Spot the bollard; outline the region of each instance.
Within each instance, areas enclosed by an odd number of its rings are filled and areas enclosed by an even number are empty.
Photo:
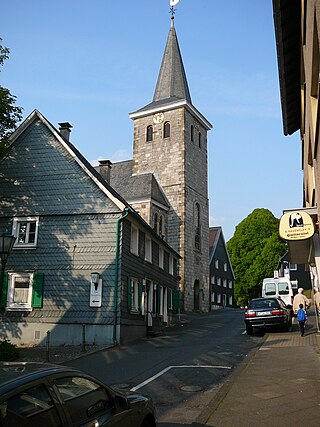
[[[49,358],[50,342],[50,331],[47,331],[46,346],[46,361],[49,362],[50,356]]]
[[[86,352],[86,344],[85,339],[86,341],[85,332],[85,324],[83,324],[82,327],[82,351],[85,352]]]

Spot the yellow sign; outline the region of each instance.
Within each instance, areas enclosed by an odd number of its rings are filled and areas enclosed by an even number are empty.
[[[303,211],[294,211],[290,212],[287,212],[281,217],[279,227],[279,234],[282,239],[287,240],[304,240],[312,237],[315,231],[314,225],[312,219],[309,214]]]

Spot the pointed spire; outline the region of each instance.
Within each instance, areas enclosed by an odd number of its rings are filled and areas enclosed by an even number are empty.
[[[176,99],[180,99],[188,101],[191,105],[191,98],[189,90],[180,50],[174,25],[174,18],[172,15],[171,20],[171,26],[167,40],[155,91],[153,99],[153,102],[171,98]]]

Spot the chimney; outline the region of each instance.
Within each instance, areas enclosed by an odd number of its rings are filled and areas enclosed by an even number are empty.
[[[69,141],[72,125],[68,122],[61,122],[63,123],[58,123],[60,127],[59,126],[59,131],[64,138],[68,141]]]
[[[110,160],[99,160],[99,165],[97,168],[98,171],[103,178],[109,183],[110,183],[110,178],[112,163]]]

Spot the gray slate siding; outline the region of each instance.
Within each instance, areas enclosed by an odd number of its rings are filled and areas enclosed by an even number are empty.
[[[38,245],[36,249],[21,250],[16,248],[8,260],[6,270],[18,272],[29,271],[38,271],[44,274],[44,289],[43,308],[34,310],[28,314],[29,322],[40,318],[44,322],[54,321],[60,323],[68,322],[81,323],[91,322],[112,324],[112,313],[114,290],[116,246],[116,222],[119,216],[102,214],[96,215],[68,215],[60,217],[51,216],[40,217]],[[99,308],[89,308],[90,282],[90,276],[92,272],[99,272],[103,281],[103,306]],[[15,313],[6,313],[9,318],[20,317]]]
[[[127,301],[128,301],[127,283],[128,277],[133,277],[141,280],[146,278],[158,284],[169,287],[172,289],[176,289],[176,277],[169,274],[168,271],[168,256],[165,251],[166,268],[167,267],[165,271],[161,269],[158,265],[145,261],[142,257],[135,255],[130,252],[130,234],[131,226],[130,221],[125,220],[123,224],[123,231],[122,236],[123,236],[121,252],[122,251],[121,283],[122,289],[122,295],[121,314],[122,322],[128,323],[131,319],[131,322],[136,322],[143,317],[141,316],[133,315],[129,314]],[[157,243],[153,242],[153,249]],[[141,235],[145,235],[142,231]]]
[[[0,163],[1,175],[5,177],[0,179],[0,192],[1,196],[0,211],[0,216],[18,215],[22,216],[29,215],[78,213],[109,212],[117,212],[118,208],[108,199],[74,159],[61,145],[43,123],[39,120],[35,120],[13,145],[8,157],[4,158]]]

